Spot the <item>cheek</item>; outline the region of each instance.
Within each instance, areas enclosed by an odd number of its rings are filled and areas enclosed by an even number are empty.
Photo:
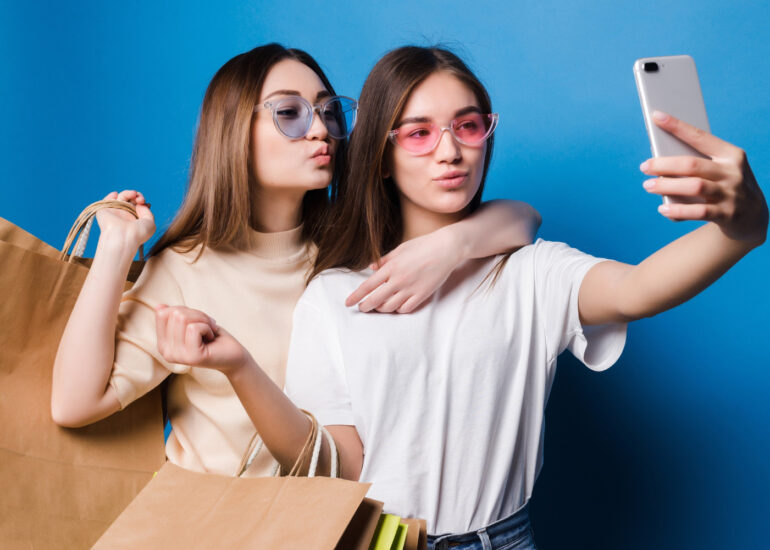
[[[484,165],[486,154],[486,145],[481,149],[474,151],[475,155],[473,159],[472,165],[474,166],[474,176],[475,174],[476,189],[480,184],[484,169]]]
[[[429,169],[428,162],[424,162],[427,157],[406,156],[405,158],[396,153],[393,157],[391,174],[401,192],[411,198],[425,190],[426,186],[426,182],[430,180]]]
[[[252,136],[252,148],[251,153],[253,157],[254,176],[258,182],[263,183],[270,182],[280,177],[282,172],[287,172],[290,167],[289,163],[297,154],[292,152],[291,142],[282,136],[275,130],[270,120],[270,125],[264,124],[256,124]]]
[[[276,156],[284,156],[289,145],[289,141],[279,135],[271,125],[261,124],[256,127],[253,135],[255,146],[254,151],[256,161],[261,164],[267,163]]]

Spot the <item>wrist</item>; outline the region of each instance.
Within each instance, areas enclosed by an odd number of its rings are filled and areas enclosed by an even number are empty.
[[[102,270],[106,269],[111,273],[116,269],[121,273],[124,278],[127,273],[139,247],[128,243],[118,235],[111,235],[102,233],[99,238],[91,270],[96,268]]]
[[[437,236],[442,240],[443,248],[447,254],[455,259],[455,263],[459,264],[464,261],[470,259],[470,251],[471,247],[466,234],[455,223],[444,227],[436,231]]]
[[[247,353],[243,360],[231,364],[225,367],[218,368],[220,371],[224,373],[232,384],[237,384],[239,381],[253,373],[260,371],[260,369],[251,355]]]
[[[108,228],[101,231],[97,246],[97,250],[114,255],[128,256],[132,259],[136,254],[141,244],[130,237],[123,231]]]

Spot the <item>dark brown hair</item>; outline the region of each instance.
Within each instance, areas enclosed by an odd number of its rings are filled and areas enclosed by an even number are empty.
[[[491,102],[485,88],[459,57],[446,49],[431,47],[406,46],[390,51],[377,62],[365,81],[359,101],[359,116],[350,140],[348,162],[350,168],[333,195],[335,205],[319,244],[319,254],[310,278],[329,268],[344,267],[356,270],[362,269],[398,245],[402,239],[403,226],[399,199],[395,183],[382,175],[386,172],[385,157],[389,144],[387,135],[397,121],[412,91],[429,76],[438,71],[446,71],[467,85],[474,94],[483,113],[492,113]],[[468,206],[468,211],[473,212],[479,206],[493,149],[493,136],[489,137],[480,187]]]
[[[217,71],[206,90],[201,109],[198,127],[194,143],[188,185],[183,202],[172,223],[151,249],[150,255],[155,255],[170,247],[187,253],[200,244],[199,257],[205,247],[238,246],[250,228],[255,226],[252,211],[254,184],[251,167],[250,142],[253,113],[260,96],[263,83],[270,69],[277,63],[285,59],[293,59],[307,66],[314,71],[331,94],[335,93],[327,77],[313,58],[302,50],[286,48],[278,44],[270,43],[233,57]],[[303,238],[318,243],[328,209],[330,191],[326,189],[310,190],[305,194],[302,207]],[[336,183],[345,168],[345,142],[340,142],[337,151],[335,169],[330,192],[336,196]]]

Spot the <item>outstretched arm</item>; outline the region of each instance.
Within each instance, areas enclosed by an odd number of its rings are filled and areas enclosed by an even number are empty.
[[[532,242],[542,221],[539,213],[526,202],[507,200],[495,200],[483,204],[476,212],[460,221],[423,236],[406,241],[382,258],[379,264],[370,266],[375,272],[348,297],[345,303],[348,307],[358,304],[361,311],[410,313],[434,293],[457,267],[468,259],[486,257],[515,250]]]
[[[580,322],[587,325],[633,320],[654,315],[687,301],[715,281],[747,253],[765,241],[768,227],[768,208],[764,197],[751,170],[744,151],[718,138],[673,117],[661,113],[656,115],[655,123],[711,158],[683,157],[661,157],[648,160],[640,167],[645,174],[659,177],[645,181],[645,189],[654,194],[699,198],[702,202],[695,204],[665,203],[658,208],[661,214],[673,220],[701,220],[709,223],[685,235],[653,254],[636,266],[613,262],[601,262],[588,272],[581,286],[579,297]]]

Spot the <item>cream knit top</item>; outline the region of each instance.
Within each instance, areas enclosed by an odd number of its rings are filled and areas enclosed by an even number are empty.
[[[244,249],[206,249],[196,262],[198,247],[186,254],[167,249],[149,260],[135,286],[125,293],[120,307],[116,335],[115,360],[110,380],[122,408],[147,392],[173,373],[168,395],[168,409],[172,432],[166,443],[167,458],[173,463],[191,470],[234,476],[255,431],[253,425],[225,375],[212,369],[169,363],[158,353],[154,307],[158,304],[181,305],[203,311],[239,340],[276,384],[283,388],[294,306],[304,290],[313,250],[301,241],[301,226],[292,230],[275,233],[250,232]],[[269,475],[276,464],[265,447],[244,475],[250,477]]]

